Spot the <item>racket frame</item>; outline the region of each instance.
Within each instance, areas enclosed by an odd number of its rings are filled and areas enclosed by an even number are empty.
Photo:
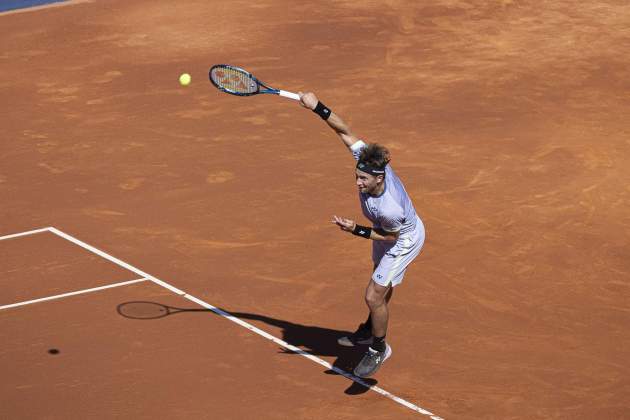
[[[268,86],[257,78],[251,73],[239,67],[225,64],[218,64],[211,67],[208,74],[210,82],[218,89],[226,93],[238,96],[252,96],[258,94],[274,94],[291,99],[300,101],[299,95],[295,93],[273,88]],[[231,69],[246,74],[257,86],[257,91],[245,93],[231,90],[219,85],[213,80],[212,75],[213,70],[218,68]],[[261,87],[265,89],[261,91]]]

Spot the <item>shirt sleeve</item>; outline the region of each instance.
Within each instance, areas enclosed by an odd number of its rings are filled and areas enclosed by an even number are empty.
[[[359,140],[350,146],[350,150],[354,158],[354,159],[358,161],[362,150],[368,146],[361,140]]]

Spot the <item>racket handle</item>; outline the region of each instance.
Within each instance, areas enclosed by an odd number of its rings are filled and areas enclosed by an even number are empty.
[[[299,101],[300,99],[299,95],[298,94],[282,90],[280,90],[279,93],[280,96],[288,98]]]

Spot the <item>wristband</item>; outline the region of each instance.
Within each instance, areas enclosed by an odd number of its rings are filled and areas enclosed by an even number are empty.
[[[364,238],[369,239],[371,235],[372,229],[368,227],[357,225],[355,225],[355,227],[352,232],[353,235],[359,236]]]
[[[317,105],[313,111],[314,112],[320,116],[323,120],[327,120],[332,112],[332,111],[323,104],[322,103],[318,101]]]

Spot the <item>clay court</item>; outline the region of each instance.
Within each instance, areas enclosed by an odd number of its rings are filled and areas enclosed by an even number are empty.
[[[625,1],[441,0],[427,2],[406,0],[297,2],[98,0],[66,2],[0,13],[0,112],[2,116],[0,180],[0,419],[202,418],[207,419],[630,419],[630,81],[630,7]],[[330,221],[334,213],[365,222],[357,201],[353,159],[326,123],[294,101],[272,95],[237,97],[220,92],[208,82],[208,69],[219,62],[244,67],[269,85],[294,92],[313,91],[365,140],[385,144],[427,230],[426,244],[391,300],[388,339],[394,353],[374,378],[362,381],[349,375],[360,353],[337,346],[336,339],[356,327],[368,314],[362,294],[371,274],[370,242],[340,232]],[[120,310],[140,300],[177,309],[141,320]],[[179,86],[178,76],[185,71],[193,76],[190,86]]]

